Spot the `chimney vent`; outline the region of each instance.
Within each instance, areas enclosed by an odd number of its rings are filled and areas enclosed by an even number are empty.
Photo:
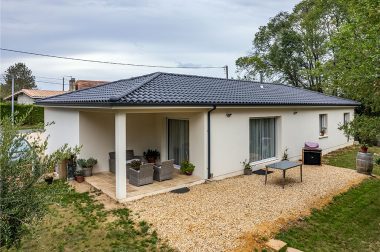
[[[69,81],[69,91],[75,91],[76,89],[75,82],[75,78],[71,78]]]

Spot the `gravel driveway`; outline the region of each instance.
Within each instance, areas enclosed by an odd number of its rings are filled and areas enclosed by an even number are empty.
[[[352,170],[323,165],[322,167],[304,166],[303,183],[299,182],[299,168],[288,170],[285,190],[281,186],[281,171],[276,171],[268,176],[268,183],[264,187],[264,176],[257,175],[247,176],[240,176],[219,181],[215,181],[191,187],[189,193],[181,194],[167,193],[145,198],[125,205],[139,215],[140,218],[152,223],[161,238],[166,239],[171,246],[181,251],[223,251],[233,249],[240,245],[238,240],[244,233],[253,231],[257,225],[291,214],[298,214],[310,208],[311,203],[341,190],[354,182],[367,177]]]

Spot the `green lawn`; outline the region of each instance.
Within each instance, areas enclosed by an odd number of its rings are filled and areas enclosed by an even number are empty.
[[[47,196],[52,197],[48,212],[42,221],[37,222],[22,239],[20,249],[13,248],[10,250],[27,251],[173,251],[165,243],[158,238],[156,232],[152,230],[149,224],[143,221],[139,222],[132,221],[131,212],[126,208],[114,210],[105,210],[102,204],[97,203],[88,193],[77,193],[65,183],[61,181],[56,181],[51,185],[41,184],[40,186]]]
[[[352,169],[356,169],[356,156],[359,149],[359,146],[352,146],[332,152],[324,156],[324,163],[330,165],[340,167],[348,168]],[[368,152],[374,153],[374,159],[379,158],[380,158],[380,147],[369,147]],[[378,175],[380,176],[380,165],[378,165],[374,164],[373,174]]]
[[[289,246],[306,251],[380,251],[380,180],[376,178],[368,179],[359,186],[350,190],[346,193],[335,198],[332,203],[322,210],[314,211],[312,215],[289,229],[277,235],[276,238],[287,242]]]

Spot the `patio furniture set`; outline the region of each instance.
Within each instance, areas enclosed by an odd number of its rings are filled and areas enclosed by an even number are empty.
[[[160,181],[168,180],[173,178],[174,169],[174,160],[170,160],[164,161],[159,165],[153,163],[149,163],[141,156],[135,156],[133,150],[126,150],[126,175],[129,180],[130,185],[139,186],[150,184],[153,183],[153,180]],[[109,166],[110,172],[115,173],[115,152],[109,152]],[[139,162],[139,167],[133,167],[134,162]]]

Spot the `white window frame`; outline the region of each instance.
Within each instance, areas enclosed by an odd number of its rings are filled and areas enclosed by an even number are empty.
[[[324,138],[328,136],[328,115],[326,114],[319,114],[319,136],[320,138]]]
[[[259,164],[271,162],[277,160],[277,154],[278,148],[277,150],[278,141],[277,136],[278,138],[278,117],[274,116],[269,116],[271,117],[250,117],[249,120],[249,124],[251,120],[264,119],[274,119],[274,156],[265,159],[254,161],[249,160],[250,164],[253,165],[257,165]],[[249,146],[251,143],[250,144],[251,139],[251,135],[249,133]],[[250,128],[249,126],[249,130],[251,130]]]

